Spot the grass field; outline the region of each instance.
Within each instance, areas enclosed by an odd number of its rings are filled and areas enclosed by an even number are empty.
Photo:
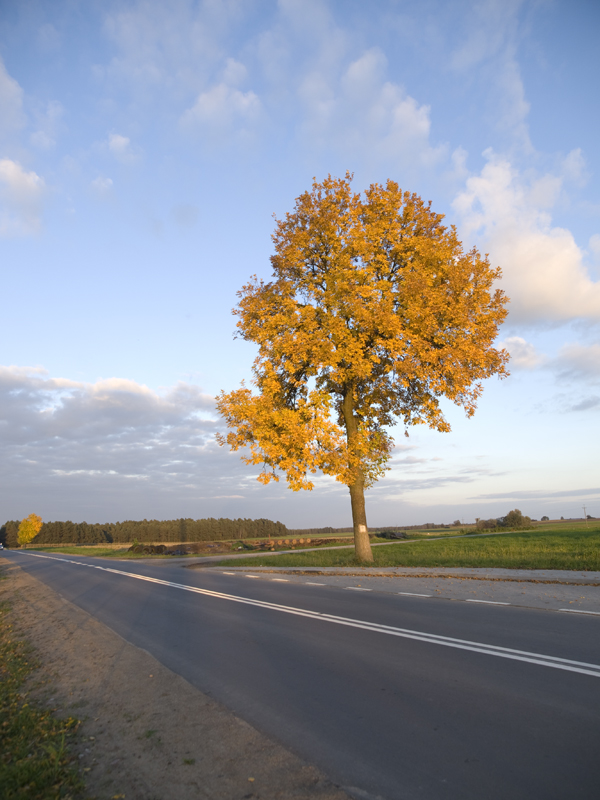
[[[2,603],[0,607],[0,794],[3,800],[64,800],[80,796],[83,785],[72,764],[72,760],[67,749],[67,743],[77,729],[78,721],[72,718],[59,720],[53,717],[49,710],[40,708],[29,702],[27,694],[22,692],[25,682],[37,665],[29,645],[17,637],[8,620],[8,604]]]
[[[581,526],[566,527],[559,530],[536,530],[510,533],[481,537],[467,536],[446,540],[414,541],[373,548],[375,567],[405,566],[410,567],[491,567],[515,569],[555,569],[600,571],[600,525],[596,521],[586,529]],[[249,558],[235,561],[235,566],[322,567],[348,567],[357,565],[353,550],[322,550],[303,553]],[[222,565],[231,565],[231,561],[223,561]]]
[[[32,546],[27,549],[43,552],[55,553],[72,555],[115,558],[129,558],[133,559],[148,558],[169,558],[172,556],[160,555],[151,555],[128,552],[128,545],[118,548],[110,548],[99,546],[90,545],[84,546],[63,546],[42,545],[35,547]]]

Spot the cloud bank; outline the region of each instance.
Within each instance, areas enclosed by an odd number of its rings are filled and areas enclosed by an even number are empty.
[[[510,321],[516,323],[563,323],[578,319],[600,322],[600,282],[592,280],[584,262],[584,252],[578,247],[571,232],[564,228],[553,226],[550,211],[558,198],[564,183],[564,177],[548,174],[530,181],[520,175],[507,159],[487,150],[487,162],[480,174],[467,179],[465,190],[458,194],[453,205],[461,221],[461,229],[468,240],[480,239],[484,248],[489,251],[494,264],[500,264],[503,270],[503,286],[511,299]],[[571,154],[564,167],[572,171],[578,161],[577,154]]]

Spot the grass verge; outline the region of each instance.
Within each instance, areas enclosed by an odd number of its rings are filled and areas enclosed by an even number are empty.
[[[0,794],[3,800],[67,800],[81,796],[83,785],[76,771],[71,766],[67,746],[68,739],[73,736],[79,723],[72,717],[62,720],[54,718],[49,710],[40,708],[28,702],[28,694],[22,692],[25,681],[37,667],[32,648],[25,642],[15,636],[15,631],[9,621],[9,605],[5,602],[0,605]]]
[[[138,559],[141,558],[171,558],[171,556],[160,554],[152,554],[152,555],[129,552],[128,547],[119,549],[90,546],[82,546],[63,547],[59,546],[32,546],[27,549],[43,552],[64,554],[97,557]]]
[[[454,567],[526,569],[551,569],[600,571],[600,526],[588,531],[577,528],[554,531],[534,531],[516,532],[484,537],[463,537],[444,540],[414,541],[373,548],[374,567]],[[219,566],[325,567],[347,567],[358,566],[353,550],[322,550],[304,553],[260,557],[220,562]]]

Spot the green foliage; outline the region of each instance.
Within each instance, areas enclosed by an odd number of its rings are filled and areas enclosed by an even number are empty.
[[[373,548],[375,567],[401,566],[414,567],[482,567],[486,568],[587,570],[600,571],[600,527],[586,531],[581,528],[573,528],[560,531],[533,531],[505,533],[495,536],[446,538],[438,540],[406,542]],[[356,566],[353,551],[349,548],[342,550],[322,550],[311,552],[240,560],[235,562],[235,566],[313,567],[343,567]],[[231,566],[231,561],[222,562],[222,566]]]
[[[515,509],[511,511],[504,517],[499,520],[501,526],[513,529],[525,528],[531,526],[532,521],[530,517],[523,515],[519,509]]]
[[[64,720],[55,719],[47,709],[40,709],[28,702],[27,696],[21,693],[24,681],[37,666],[31,650],[26,643],[16,638],[12,627],[7,620],[8,604],[0,606],[0,783],[2,800],[67,800],[78,795],[83,786],[75,771],[70,765],[67,742],[77,729],[78,721],[70,717]]]
[[[476,523],[476,529],[479,531],[493,531],[503,529],[513,530],[528,529],[532,527],[532,521],[530,517],[524,516],[520,510],[514,509],[505,516],[500,518],[493,518],[486,520],[478,519]]]

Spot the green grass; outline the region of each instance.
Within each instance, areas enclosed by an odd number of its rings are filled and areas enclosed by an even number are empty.
[[[600,571],[600,527],[596,524],[588,530],[577,527],[556,531],[538,530],[501,534],[496,536],[478,537],[468,536],[444,540],[416,541],[373,548],[374,567],[406,566],[411,567],[491,567],[515,569],[555,569]],[[353,550],[344,549],[252,558],[221,562],[219,566],[328,567],[347,567],[358,566]]]
[[[46,545],[45,546],[31,547],[32,550],[52,553],[96,557],[137,559],[160,558],[173,558],[173,556],[162,554],[144,554],[129,552],[128,547],[116,549],[91,546],[76,546],[66,547]],[[194,554],[186,554],[189,556]]]
[[[7,603],[2,603],[0,608],[0,793],[3,800],[66,800],[80,796],[83,785],[77,773],[71,766],[67,746],[69,740],[74,734],[79,723],[72,717],[62,720],[55,719],[49,710],[36,707],[23,692],[24,683],[37,666],[31,647],[17,637],[7,618],[9,609]]]

